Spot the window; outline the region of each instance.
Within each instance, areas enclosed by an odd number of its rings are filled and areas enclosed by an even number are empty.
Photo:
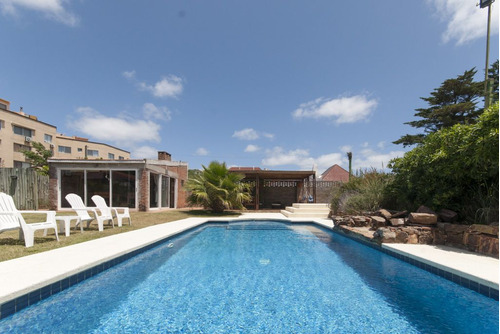
[[[14,143],[14,144],[13,148],[14,152],[31,151],[31,147],[30,146]]]
[[[84,150],[81,148],[77,148],[78,153],[79,152],[82,152]]]
[[[20,161],[14,161],[14,168],[29,168],[32,166],[29,163]]]
[[[115,159],[115,155],[112,153],[108,153],[108,159],[114,160]]]
[[[88,149],[87,152],[87,156],[90,157],[99,157],[99,151],[97,150],[92,150]]]
[[[102,196],[110,206],[126,207],[135,208],[136,202],[136,172],[132,170],[113,170],[108,169],[104,170],[61,170],[61,208],[70,208],[69,203],[65,200],[65,196],[69,193],[75,193],[82,197],[88,206],[91,202],[91,196],[98,194]],[[109,200],[112,193],[112,201]],[[88,196],[85,198],[85,192]]]
[[[119,156],[119,160],[124,160],[124,157],[123,156]]]
[[[51,144],[52,142],[52,135],[46,134],[44,134],[44,142]]]
[[[5,128],[5,124],[3,120],[0,120],[0,130],[3,128]]]
[[[60,153],[64,153],[71,154],[71,147],[63,146],[58,146],[58,152]]]
[[[13,126],[13,131],[15,134],[27,137],[32,137],[34,133],[34,130],[33,130],[26,128],[14,125]]]

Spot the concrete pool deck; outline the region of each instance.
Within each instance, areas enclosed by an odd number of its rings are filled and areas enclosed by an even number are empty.
[[[64,289],[64,283],[58,283],[64,280],[104,263],[108,263],[114,259],[210,221],[222,221],[238,219],[276,219],[293,222],[312,222],[330,229],[334,226],[330,219],[306,218],[287,218],[280,213],[246,213],[237,218],[190,218],[168,223],[156,225],[85,242],[7,261],[0,262],[0,305],[4,306],[9,302],[40,290],[43,299],[43,288],[53,284],[63,284],[51,294]],[[449,272],[462,275],[470,280],[498,290],[499,280],[499,259],[479,255],[451,248],[422,245],[393,244],[389,245],[384,244],[382,248],[389,248],[394,252],[415,258]]]

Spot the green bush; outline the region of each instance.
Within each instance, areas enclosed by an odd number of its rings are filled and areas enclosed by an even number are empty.
[[[437,210],[445,208],[459,212],[462,217],[472,222],[476,220],[479,213],[483,211],[482,222],[498,220],[494,213],[498,211],[499,153],[498,132],[498,103],[482,113],[475,124],[459,124],[429,134],[419,146],[406,153],[404,157],[392,160],[389,166],[394,174],[394,181],[387,189],[390,194],[399,200],[399,205],[406,205],[409,210],[423,204]]]
[[[371,169],[372,170],[359,171],[357,176],[351,178],[348,183],[340,184],[333,187],[332,192],[332,196],[331,207],[334,214],[338,214],[342,213],[349,214],[356,214],[364,212],[373,212],[388,204],[388,198],[386,193],[386,189],[393,176],[384,172]]]

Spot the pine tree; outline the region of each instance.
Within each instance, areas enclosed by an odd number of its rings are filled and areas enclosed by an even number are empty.
[[[404,123],[413,127],[425,130],[424,134],[408,135],[402,136],[399,140],[392,142],[395,144],[402,144],[406,147],[412,145],[421,143],[428,133],[432,133],[443,128],[451,127],[456,124],[473,124],[482,111],[482,109],[477,109],[476,104],[483,95],[483,82],[475,82],[474,77],[477,71],[473,68],[456,78],[445,80],[440,87],[436,89],[432,92],[430,97],[421,97],[421,99],[429,104],[430,108],[419,108],[414,116],[422,118],[421,119]]]

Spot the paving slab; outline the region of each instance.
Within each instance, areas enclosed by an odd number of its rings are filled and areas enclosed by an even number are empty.
[[[499,290],[499,259],[451,247],[445,246],[410,244],[382,244],[382,247],[412,258],[422,262],[471,280],[492,288]]]

